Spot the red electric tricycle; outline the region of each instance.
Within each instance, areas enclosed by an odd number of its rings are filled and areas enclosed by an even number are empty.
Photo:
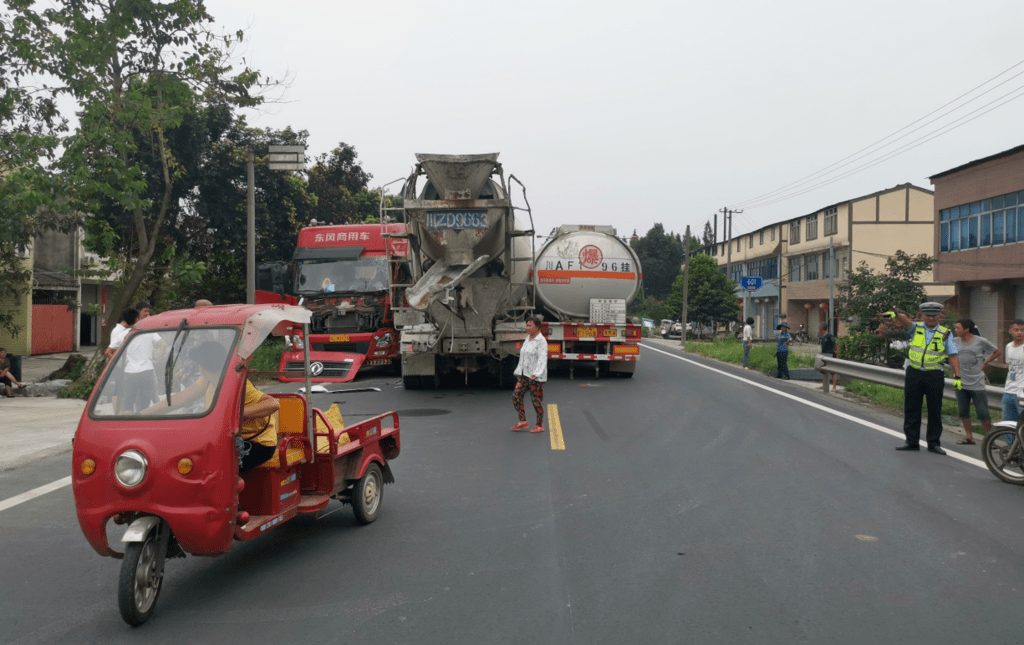
[[[99,554],[122,559],[118,588],[118,605],[125,622],[139,626],[151,616],[161,588],[165,559],[193,555],[218,555],[230,552],[234,540],[250,540],[301,514],[322,512],[332,499],[352,505],[357,522],[368,524],[379,516],[384,484],[394,481],[388,462],[400,453],[399,418],[393,411],[345,428],[337,428],[301,394],[272,394],[280,405],[275,417],[278,444],[271,459],[239,476],[240,457],[248,445],[240,439],[248,370],[254,351],[270,334],[283,335],[296,325],[309,326],[310,312],[303,308],[280,305],[231,305],[172,311],[140,320],[105,371],[90,398],[75,435],[73,455],[73,490],[79,523],[89,543]],[[123,552],[113,548],[107,538],[109,523],[128,525],[122,536]]]

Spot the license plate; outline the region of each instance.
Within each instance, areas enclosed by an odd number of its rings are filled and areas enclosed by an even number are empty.
[[[457,211],[436,211],[427,213],[427,227],[434,230],[439,229],[488,229],[488,214],[486,210],[477,211],[467,210]]]
[[[597,329],[592,327],[578,327],[577,330],[577,334],[576,334],[578,338],[596,338],[597,334]]]
[[[607,329],[603,330],[603,336],[606,337],[616,337],[617,335],[617,330],[615,329]]]
[[[329,335],[329,342],[346,342],[350,341],[350,336],[347,334],[342,334],[338,335]]]

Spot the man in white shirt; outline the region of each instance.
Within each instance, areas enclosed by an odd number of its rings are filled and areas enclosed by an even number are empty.
[[[130,307],[123,309],[120,321],[110,333],[110,342],[105,352],[105,356],[109,359],[113,358],[119,348],[139,318],[139,314],[136,309]]]
[[[1024,396],[1024,319],[1014,319],[1008,329],[1013,341],[1005,346],[1005,360],[1008,367],[1008,372],[1004,386],[1003,405],[1003,419],[1017,421],[1022,410],[1017,403],[1018,399]]]
[[[745,322],[742,332],[743,352],[743,368],[748,370],[749,355],[752,343],[752,326],[755,321],[753,317],[748,317]]]

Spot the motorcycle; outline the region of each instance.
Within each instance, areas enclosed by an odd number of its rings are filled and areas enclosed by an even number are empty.
[[[982,455],[988,469],[998,478],[1007,483],[1024,485],[1024,415],[1017,421],[1000,421],[992,424],[992,429],[985,437],[981,444]],[[1017,402],[1018,407],[1024,407],[1024,397],[1020,397]]]
[[[283,335],[295,324],[302,324],[308,334],[309,310],[281,305],[230,305],[166,312],[138,323],[98,382],[83,413],[74,441],[72,483],[78,520],[85,537],[97,553],[122,560],[117,593],[121,618],[136,627],[152,616],[163,582],[165,561],[187,555],[220,555],[230,552],[233,542],[254,539],[305,513],[316,517],[333,500],[352,505],[358,524],[371,524],[380,514],[384,484],[395,482],[389,464],[400,452],[398,414],[390,412],[347,427],[336,427],[301,394],[271,394],[277,411],[268,416],[261,434],[273,423],[277,437],[273,455],[253,469],[240,473],[240,460],[253,446],[242,439],[242,408],[249,386],[247,376],[254,351],[269,334]],[[148,355],[154,366],[153,372],[125,373],[126,356]],[[108,541],[108,523],[127,525],[122,537],[123,551]],[[306,392],[310,392],[308,349],[305,355]]]

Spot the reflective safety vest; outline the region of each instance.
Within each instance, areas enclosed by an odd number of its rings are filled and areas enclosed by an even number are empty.
[[[946,353],[944,341],[949,330],[941,325],[936,328],[930,343],[926,341],[926,328],[922,325],[916,325],[914,329],[914,335],[909,347],[909,358],[911,367],[920,370],[942,370],[941,364],[946,358]]]

